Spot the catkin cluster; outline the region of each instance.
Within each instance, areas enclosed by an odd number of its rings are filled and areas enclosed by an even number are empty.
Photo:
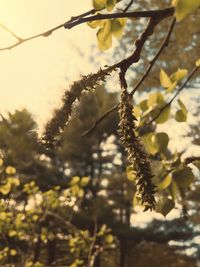
[[[119,108],[119,115],[120,119],[119,128],[119,132],[122,143],[127,153],[128,161],[131,167],[135,174],[136,178],[137,194],[140,199],[142,204],[145,208],[144,211],[149,210],[147,209],[153,210],[155,206],[155,200],[154,195],[155,191],[155,187],[152,182],[152,175],[150,163],[144,150],[138,138],[135,133],[134,128],[135,130],[135,125],[134,121],[135,119],[132,113],[133,111],[133,107],[129,101],[129,97],[128,93],[126,89],[122,89],[121,96],[121,102]]]
[[[65,92],[62,99],[62,103],[60,107],[54,111],[54,113],[52,117],[48,123],[46,125],[44,133],[42,139],[42,143],[44,146],[47,152],[51,153],[60,139],[61,134],[69,120],[70,117],[72,113],[72,107],[74,103],[76,100],[80,100],[81,95],[83,91],[90,91],[94,89],[98,86],[101,81],[105,81],[106,78],[112,70],[112,69],[109,71],[105,71],[100,69],[97,73],[88,75],[87,76],[83,76],[81,80],[74,82],[71,87],[70,90],[65,91]]]

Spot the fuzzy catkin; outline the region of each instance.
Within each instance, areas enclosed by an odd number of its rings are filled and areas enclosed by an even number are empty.
[[[81,80],[74,82],[71,87],[70,90],[65,91],[65,92],[62,99],[62,103],[60,107],[54,111],[54,113],[52,117],[48,123],[46,125],[42,139],[42,143],[45,148],[47,153],[52,153],[56,145],[60,139],[61,134],[68,122],[72,113],[72,107],[74,103],[76,100],[80,100],[81,95],[83,91],[90,91],[94,89],[98,86],[101,81],[105,82],[106,77],[110,74],[110,72],[114,70],[114,68],[110,68],[112,69],[105,71],[101,69],[96,73],[85,76],[83,76]]]
[[[132,113],[133,111],[133,107],[129,101],[129,97],[128,93],[126,89],[122,89],[121,96],[121,102],[119,108],[119,115],[120,119],[119,126],[119,132],[122,143],[127,153],[127,158],[130,165],[136,176],[136,180],[137,194],[141,200],[142,205],[145,207],[144,210],[153,210],[155,206],[155,200],[154,195],[155,191],[155,187],[152,182],[152,177],[153,177],[149,160],[147,159],[147,155],[144,150],[138,138],[135,133],[135,125],[134,121],[135,119]]]

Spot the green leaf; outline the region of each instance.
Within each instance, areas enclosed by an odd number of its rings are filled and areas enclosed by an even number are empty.
[[[106,7],[108,11],[112,11],[112,10],[114,7],[116,3],[116,0],[107,0],[106,3]]]
[[[182,101],[180,100],[182,99],[178,99],[178,103],[184,113],[187,114],[187,112],[188,112],[186,107]]]
[[[115,19],[111,20],[111,31],[113,35],[114,36],[119,39],[122,36],[124,27],[126,23],[126,19],[124,18],[117,18],[119,19]]]
[[[114,239],[113,235],[109,234],[105,236],[105,242],[108,244],[112,244],[114,240]]]
[[[185,114],[182,110],[178,110],[175,115],[175,117],[176,121],[181,122],[186,122],[187,120],[187,114]]]
[[[93,5],[94,9],[98,10],[102,9],[106,7],[106,0],[93,0]]]
[[[147,102],[148,107],[151,107],[155,105],[155,104],[159,106],[161,106],[165,104],[164,98],[163,94],[159,92],[155,92],[155,93],[150,94],[148,99]]]
[[[173,92],[177,85],[177,82],[176,81],[172,83],[167,89],[166,93],[170,93]]]
[[[88,21],[88,25],[92,28],[102,27],[104,25],[104,21],[102,20],[97,20],[89,22]]]
[[[160,124],[164,123],[168,120],[170,116],[170,112],[171,108],[170,106],[167,106],[161,113],[157,119],[156,120],[157,123]]]
[[[11,190],[11,185],[12,187],[11,183],[6,183],[5,185],[1,185],[0,188],[0,192],[4,195],[5,195],[9,194]]]
[[[90,180],[90,178],[86,176],[81,178],[81,183],[80,181],[81,186],[85,187],[86,186],[87,186]]]
[[[165,176],[163,180],[157,185],[158,189],[163,190],[169,187],[172,181],[172,175],[171,174],[167,174],[169,175]]]
[[[181,109],[177,111],[175,115],[175,119],[179,122],[183,122],[187,121],[187,113],[188,113],[187,109],[184,104],[180,99],[178,99],[178,103]]]
[[[138,106],[134,106],[133,111],[134,116],[137,118],[139,118],[141,114],[141,110]]]
[[[195,63],[197,67],[200,67],[200,59],[198,59]]]
[[[172,82],[177,82],[183,79],[188,74],[188,70],[186,69],[179,69],[173,74],[172,74],[170,78]]]
[[[73,176],[75,177],[72,177],[70,184],[70,185],[74,185],[78,183],[79,183],[80,179],[81,178],[77,176]]]
[[[162,87],[167,88],[171,86],[172,84],[172,80],[171,82],[170,78],[166,72],[162,69],[161,68],[160,75],[160,82]]]
[[[154,155],[158,152],[158,149],[152,141],[152,137],[154,136],[154,133],[148,133],[144,135],[143,134],[142,139],[143,143],[147,152],[148,153]]]
[[[100,50],[106,50],[110,48],[112,44],[112,40],[111,27],[111,22],[110,20],[106,20],[105,22],[104,20],[104,26],[98,30],[97,34],[98,44]]]
[[[146,99],[142,101],[141,101],[139,105],[139,107],[140,107],[142,111],[146,111],[148,109],[147,100]]]
[[[189,167],[186,167],[182,168],[173,172],[172,175],[173,179],[177,184],[178,186],[182,188],[186,188],[189,187],[194,180],[195,178],[193,173]]]
[[[177,192],[178,190],[176,182],[172,180],[172,181],[169,187],[168,188],[169,193],[174,201],[176,198]]]
[[[189,14],[197,10],[200,5],[200,0],[173,0],[172,3],[175,7],[175,15],[177,19],[177,21],[181,21],[182,20]]]
[[[163,132],[159,133],[158,133],[152,136],[152,140],[153,144],[157,151],[157,152],[159,151],[160,152],[164,152],[167,148],[169,140],[169,138],[167,134]]]
[[[173,200],[166,197],[162,197],[164,198],[161,198],[157,201],[155,209],[156,212],[160,213],[164,216],[165,216],[173,209],[175,205]]]

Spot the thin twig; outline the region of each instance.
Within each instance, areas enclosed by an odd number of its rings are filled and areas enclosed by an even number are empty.
[[[199,66],[195,66],[189,74],[186,80],[185,81],[180,87],[171,99],[171,100],[164,105],[159,111],[157,115],[152,118],[152,120],[149,120],[151,121],[146,124],[148,125],[155,121],[167,107],[171,105],[171,104],[175,99],[182,91],[186,86],[191,79],[194,75],[199,69]]]
[[[174,12],[174,8],[173,7],[161,10],[143,11],[138,11],[125,13],[103,14],[99,14],[92,16],[88,16],[97,12],[95,9],[93,9],[78,16],[73,17],[68,21],[61,24],[46,31],[29,37],[27,38],[22,38],[18,36],[12,31],[2,24],[1,25],[4,29],[14,36],[18,41],[15,43],[11,45],[6,47],[0,48],[0,51],[8,50],[18,46],[28,41],[41,37],[46,37],[50,35],[55,31],[61,28],[71,29],[72,28],[83,23],[84,23],[96,20],[102,20],[116,18],[132,18],[151,17],[156,18],[160,17],[164,18],[170,16],[172,16]]]
[[[167,47],[169,43],[170,38],[176,22],[176,18],[173,18],[172,22],[170,26],[166,37],[159,49],[157,53],[153,59],[149,62],[149,65],[145,73],[144,74],[135,86],[131,92],[130,94],[131,98],[146,78],[150,72],[155,63],[163,51],[165,47]]]
[[[121,18],[153,18],[155,19],[168,17],[173,15],[174,13],[174,8],[172,7],[170,8],[169,8],[158,10],[136,11],[124,13],[124,12],[117,13],[103,14],[99,14],[91,16],[80,18],[75,21],[65,23],[64,27],[67,29],[70,29],[74,27],[83,23],[89,22],[97,20],[101,20]]]
[[[28,41],[41,37],[47,37],[53,33],[55,31],[59,29],[64,27],[64,25],[68,23],[72,23],[74,21],[84,17],[95,13],[96,11],[95,9],[91,9],[90,11],[85,12],[78,16],[70,17],[72,18],[68,21],[50,29],[41,33],[31,36],[27,38],[22,38],[17,35],[11,30],[4,25],[2,24],[0,24],[0,28],[1,27],[11,34],[11,35],[17,39],[17,42],[9,46],[2,48],[0,48],[0,51],[8,50],[18,46]]]
[[[130,0],[130,1],[126,7],[123,11],[123,12],[127,12],[132,5],[134,1],[135,0]]]
[[[89,136],[92,132],[97,126],[102,121],[110,114],[115,110],[118,108],[119,104],[117,104],[115,105],[109,109],[98,118],[91,127],[82,134],[82,137]]]

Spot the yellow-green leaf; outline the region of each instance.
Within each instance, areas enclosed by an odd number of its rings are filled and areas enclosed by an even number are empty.
[[[104,23],[104,26],[98,30],[97,34],[98,44],[100,50],[106,50],[110,48],[112,44],[112,40],[111,27],[111,22],[110,20],[106,20]]]
[[[115,37],[119,39],[122,36],[124,27],[126,23],[126,19],[124,18],[117,18],[119,19],[115,19],[111,20],[111,29],[112,33]]]
[[[176,1],[172,1],[172,3],[175,7],[175,15],[177,19],[177,21],[181,21],[183,19],[189,14],[197,10],[200,5],[200,0],[174,0]]]
[[[164,198],[161,198],[157,201],[155,209],[156,212],[160,213],[164,216],[165,216],[173,209],[175,205],[173,200],[166,197],[162,197]]]
[[[11,189],[11,183],[6,183],[5,185],[1,185],[0,188],[0,192],[4,195],[6,195],[10,193]]]
[[[187,114],[185,114],[182,110],[178,110],[175,115],[175,118],[177,122],[186,122],[187,120]]]
[[[105,236],[105,239],[106,243],[111,244],[113,243],[114,239],[113,235],[109,234]]]
[[[178,69],[175,73],[170,76],[170,78],[172,82],[177,82],[183,79],[188,74],[188,70],[186,69]]]
[[[173,172],[172,175],[172,176],[174,180],[178,185],[178,186],[182,188],[186,188],[193,182],[195,178],[193,173],[189,167],[185,167],[183,168]]]
[[[107,0],[106,3],[106,7],[108,11],[111,11],[114,7],[116,3],[116,0]]]
[[[198,59],[195,63],[197,67],[200,67],[200,59]]]
[[[93,5],[94,9],[99,10],[106,7],[106,0],[93,0]]]
[[[155,93],[150,94],[148,99],[147,102],[148,107],[151,107],[155,105],[155,104],[159,106],[163,106],[161,105],[165,104],[165,102],[163,94],[159,92],[155,92]]]
[[[171,86],[172,84],[172,80],[171,82],[170,78],[166,72],[162,69],[161,68],[160,75],[160,82],[162,87],[167,88]]]
[[[16,173],[16,169],[14,167],[10,166],[8,166],[5,171],[8,175],[11,175]]]
[[[167,106],[161,113],[157,119],[156,120],[157,123],[160,124],[164,123],[168,120],[170,116],[170,112],[171,108],[170,106]]]
[[[88,21],[88,25],[92,28],[102,27],[104,25],[104,21],[102,20],[97,20],[89,22]]]
[[[82,187],[83,185],[83,187],[88,185],[88,184],[90,180],[90,178],[86,176],[81,178],[81,182],[80,183]]]
[[[169,174],[157,185],[158,189],[162,190],[166,189],[170,185],[172,181],[172,177],[171,174]]]

